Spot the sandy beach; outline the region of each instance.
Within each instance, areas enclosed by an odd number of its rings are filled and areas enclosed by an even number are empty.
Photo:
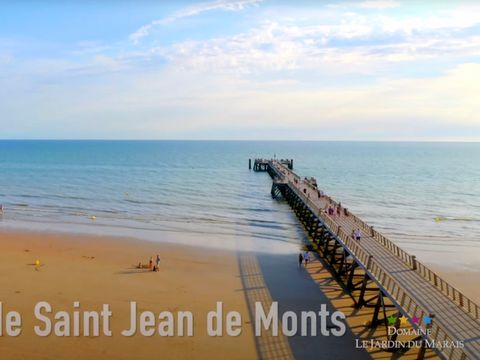
[[[315,260],[308,269],[297,268],[295,256],[286,255],[241,253],[120,238],[63,234],[12,232],[0,232],[0,300],[3,306],[3,314],[13,310],[22,314],[22,334],[17,337],[1,336],[2,354],[8,359],[51,359],[68,357],[74,359],[146,359],[156,355],[166,359],[219,359],[227,357],[233,359],[288,359],[301,358],[308,359],[320,352],[332,358],[389,358],[385,352],[364,352],[354,348],[354,339],[383,338],[383,327],[372,333],[366,326],[374,311],[370,308],[354,309],[352,300],[320,262]],[[348,332],[342,337],[291,338],[264,336],[255,338],[252,326],[252,305],[256,300],[266,306],[277,300],[282,311],[318,310],[320,304],[326,303],[330,310],[342,310],[347,316]],[[103,304],[110,304],[113,315],[111,321],[112,336],[40,337],[34,333],[34,326],[42,324],[34,316],[33,309],[40,300],[51,304],[54,313],[62,310],[72,314],[74,301],[80,301],[80,310],[101,311]],[[137,301],[138,312],[148,310],[158,315],[161,311],[191,311],[194,316],[194,336],[146,337],[138,333],[131,337],[121,336],[121,332],[130,327],[130,301]],[[206,331],[206,313],[214,309],[217,301],[223,301],[225,311],[238,311],[242,317],[242,333],[238,336],[209,337]],[[479,288],[468,285],[472,274],[447,273],[442,275],[474,300],[478,300]],[[136,268],[137,262],[148,263],[149,257],[161,254],[160,272]],[[413,352],[405,357],[414,359],[417,353]],[[426,358],[436,358],[430,351]]]
[[[0,237],[0,300],[3,304],[3,312],[14,310],[22,314],[23,330],[19,337],[0,337],[3,359],[58,359],[67,357],[71,359],[135,359],[159,358],[167,359],[206,358],[256,359],[256,353],[254,339],[250,325],[243,326],[241,335],[237,337],[210,337],[206,335],[206,312],[215,309],[216,301],[223,301],[225,309],[239,311],[244,322],[250,322],[238,272],[237,260],[233,252],[210,250],[123,239],[58,234],[10,233],[1,232]],[[111,328],[113,336],[85,337],[37,337],[32,329],[38,322],[33,315],[34,305],[40,301],[46,301],[51,304],[54,312],[62,310],[72,313],[74,301],[80,301],[80,309],[100,311],[102,304],[110,304],[112,313]],[[136,301],[139,310],[149,310],[157,314],[162,311],[190,310],[194,315],[194,337],[162,337],[157,335],[145,337],[138,334],[132,337],[123,337],[118,334],[129,326],[129,301]],[[158,252],[162,257],[160,272],[136,269],[135,265],[140,261],[146,262]],[[34,266],[36,260],[40,260],[40,266]]]

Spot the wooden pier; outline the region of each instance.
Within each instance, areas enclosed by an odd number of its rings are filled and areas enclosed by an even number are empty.
[[[253,170],[256,171],[270,171],[270,160],[264,159],[255,159],[254,164]],[[293,159],[280,159],[275,161],[282,165],[286,166],[289,170],[293,170]],[[249,159],[249,169],[252,169],[251,163],[251,159]]]
[[[442,359],[480,359],[480,309],[477,305],[410,254],[405,251],[321,191],[313,178],[301,178],[293,172],[293,160],[274,160],[255,159],[253,170],[268,172],[273,181],[271,192],[273,198],[281,196],[286,199],[307,231],[311,242],[309,248],[317,253],[323,261],[327,263],[338,280],[351,294],[357,308],[366,306],[375,308],[369,327],[389,326],[386,314],[386,309],[399,311],[394,326],[400,328],[400,317],[407,320],[413,328],[419,332],[418,341],[423,342],[417,358],[422,359],[427,348],[433,349]],[[360,230],[362,239],[356,240],[352,234],[356,230]],[[387,340],[395,341],[397,337],[393,334]],[[392,347],[391,352],[399,350]]]

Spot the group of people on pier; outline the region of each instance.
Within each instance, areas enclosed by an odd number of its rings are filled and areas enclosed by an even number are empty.
[[[347,208],[342,206],[341,202],[336,203],[320,189],[319,189],[315,178],[308,178],[306,177],[303,181],[295,177],[294,180],[294,184],[298,186],[299,184],[303,183],[307,186],[303,188],[303,192],[310,200],[310,192],[308,189],[309,186],[316,193],[319,199],[326,198],[327,202],[323,210],[327,215],[332,217],[351,216]],[[306,252],[299,253],[298,257],[299,267],[303,264],[306,267],[310,259],[308,251],[304,251]],[[360,241],[362,237],[362,231],[358,228],[352,230],[351,236],[355,241]],[[281,170],[284,175],[286,174],[285,170]]]
[[[310,254],[307,250],[302,253],[299,253],[298,259],[299,267],[301,267],[303,263],[306,268],[310,260]]]

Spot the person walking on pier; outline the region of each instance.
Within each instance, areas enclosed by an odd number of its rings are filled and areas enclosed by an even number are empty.
[[[360,229],[356,229],[355,231],[354,229],[354,236],[355,240],[360,241],[361,239],[362,234]]]
[[[310,256],[308,251],[305,251],[303,255],[304,262],[305,264],[305,266],[306,268],[310,259]]]
[[[298,265],[300,268],[303,262],[303,257],[302,253],[299,253],[298,258]]]
[[[330,205],[328,208],[328,215],[333,216],[334,214],[334,208]]]

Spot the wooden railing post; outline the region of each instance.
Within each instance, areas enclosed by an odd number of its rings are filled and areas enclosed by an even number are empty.
[[[417,265],[416,256],[414,255],[411,256],[412,262],[412,268],[413,270],[417,270]]]
[[[370,269],[372,260],[373,259],[373,255],[369,255],[368,260],[366,266],[367,269]]]

